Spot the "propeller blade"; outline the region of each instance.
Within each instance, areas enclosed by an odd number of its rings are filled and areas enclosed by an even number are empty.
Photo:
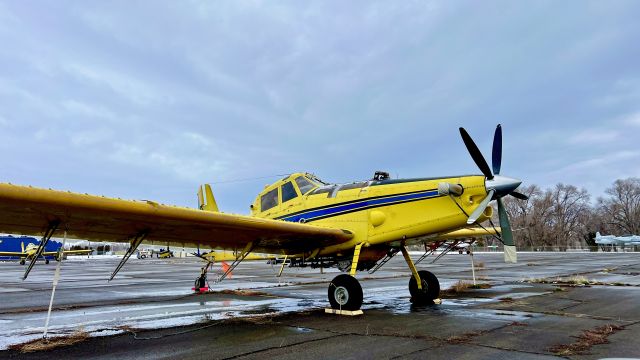
[[[501,228],[501,235],[504,245],[505,262],[517,263],[517,255],[514,241],[509,219],[505,209],[501,198],[497,198],[498,206],[498,210],[499,220]]]
[[[487,163],[482,154],[470,136],[464,128],[460,127],[459,130],[466,147],[472,158],[478,167],[482,172],[486,178],[490,180],[493,179],[493,175]]]
[[[477,221],[477,220],[482,214],[492,199],[495,192],[494,190],[490,190],[487,195],[481,202],[477,208],[472,212],[467,221],[467,224],[472,224]]]
[[[493,174],[498,175],[500,172],[501,167],[502,149],[502,129],[500,124],[498,124],[495,131],[494,136],[492,151],[492,164]]]
[[[510,195],[518,199],[523,200],[527,200],[530,198],[527,195],[514,191],[510,193]]]

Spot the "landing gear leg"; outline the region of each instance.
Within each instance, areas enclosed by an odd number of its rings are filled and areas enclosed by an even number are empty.
[[[436,276],[430,272],[425,270],[418,271],[415,266],[408,253],[404,244],[401,248],[401,250],[406,261],[412,272],[412,276],[409,282],[409,289],[411,296],[411,302],[416,305],[428,304],[433,302],[433,300],[439,297],[440,288],[438,280]]]
[[[330,284],[328,290],[328,296],[332,309],[355,311],[360,309],[363,299],[363,295],[362,288],[355,276],[360,252],[362,244],[359,244],[355,247],[350,274],[341,274],[335,277]]]

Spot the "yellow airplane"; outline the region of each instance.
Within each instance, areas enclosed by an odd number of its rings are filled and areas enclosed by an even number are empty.
[[[25,250],[24,242],[21,242],[21,252],[0,252],[0,256],[13,256],[20,257],[20,264],[23,265],[25,264],[26,260],[34,260],[38,258],[44,259],[46,264],[49,264],[49,259],[46,258],[46,256],[54,256],[59,262],[60,256],[75,255],[87,255],[91,254],[94,250],[74,250],[52,251],[43,251],[36,257],[37,252],[39,247],[37,244],[29,243]]]
[[[110,276],[111,281],[142,241],[186,247],[201,247],[234,251],[241,254],[217,280],[221,280],[252,252],[285,255],[297,266],[329,267],[338,266],[349,271],[335,277],[329,284],[328,299],[334,309],[359,310],[363,299],[362,288],[355,276],[357,271],[374,270],[400,251],[413,275],[408,283],[413,303],[429,302],[439,296],[439,283],[437,277],[429,271],[418,271],[407,250],[408,245],[470,236],[495,235],[504,243],[505,260],[516,262],[516,253],[508,218],[501,199],[508,194],[524,200],[526,196],[515,191],[522,181],[500,175],[502,146],[502,130],[499,124],[495,131],[492,156],[492,171],[468,133],[460,127],[463,142],[482,174],[408,179],[390,179],[387,173],[377,172],[371,180],[342,184],[329,184],[308,173],[294,173],[266,187],[252,204],[250,216],[226,214],[219,211],[210,187],[207,183],[198,190],[200,209],[164,205],[151,201],[133,201],[0,183],[0,232],[26,234],[44,234],[37,255],[53,234],[92,241],[129,242],[130,248]],[[492,219],[493,209],[488,203],[495,200],[498,206],[500,229],[479,226],[483,221]],[[204,267],[195,284],[205,286],[208,267]],[[27,277],[35,262],[33,258],[23,277]]]

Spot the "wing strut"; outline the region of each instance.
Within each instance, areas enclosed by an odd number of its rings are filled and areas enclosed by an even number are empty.
[[[376,265],[373,269],[369,271],[369,275],[374,273],[378,270],[396,255],[396,254],[401,250],[397,248],[393,248],[388,251],[388,252],[384,258],[378,263]]]
[[[243,261],[246,257],[253,249],[254,245],[253,246],[253,242],[249,242],[245,247],[239,257],[236,258],[228,268],[214,283],[218,283],[225,279],[229,273],[231,273],[239,263]]]
[[[133,237],[131,241],[130,246],[120,262],[110,277],[108,281],[111,281],[120,270],[133,253],[135,252],[140,244],[146,237],[148,233],[148,230],[143,230]]]
[[[414,265],[417,265],[425,259],[436,251],[445,241],[438,241],[428,246],[425,242],[425,252],[418,260],[414,262]]]
[[[59,220],[54,220],[49,223],[41,241],[25,272],[23,276],[23,280],[25,280],[38,259],[41,255],[44,250],[46,245],[52,236],[59,226],[60,222]]]
[[[455,248],[461,241],[460,240],[456,240],[449,244],[446,249],[442,251],[442,253],[435,258],[431,263],[432,264],[439,260],[442,257]]]

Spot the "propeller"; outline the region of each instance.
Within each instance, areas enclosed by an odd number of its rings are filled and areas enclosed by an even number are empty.
[[[491,200],[495,192],[494,190],[490,190],[487,195],[481,202],[477,208],[472,212],[467,221],[468,224],[471,224],[477,221],[477,220],[482,214],[488,205]]]
[[[494,177],[490,170],[488,165],[482,154],[470,136],[464,128],[460,127],[460,132],[463,140],[472,158],[476,164],[488,180],[494,179]]]
[[[492,151],[492,165],[493,173],[497,175],[500,173],[502,153],[502,129],[500,124],[498,124],[495,131],[494,135]]]
[[[464,128],[460,127],[460,133],[466,147],[472,158],[485,177],[485,186],[487,190],[487,195],[480,203],[476,209],[472,212],[467,221],[468,224],[473,224],[484,212],[491,200],[497,200],[498,206],[498,213],[501,229],[501,235],[505,251],[505,261],[515,263],[517,259],[515,245],[511,228],[507,212],[502,201],[502,197],[509,195],[513,196],[518,199],[527,200],[527,196],[521,193],[515,191],[521,183],[521,180],[499,175],[501,170],[502,152],[502,128],[500,124],[496,128],[494,135],[492,151],[492,168],[490,169],[484,157],[471,137]]]
[[[509,194],[512,196],[521,200],[527,200],[530,198],[526,195],[515,191],[513,191]]]

